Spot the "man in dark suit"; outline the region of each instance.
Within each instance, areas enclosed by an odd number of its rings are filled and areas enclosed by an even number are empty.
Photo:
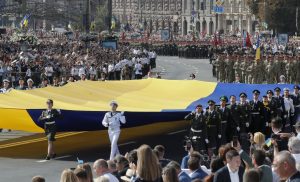
[[[290,152],[286,151],[281,151],[283,152],[279,152],[275,157],[273,163],[273,167],[275,172],[280,178],[281,179],[288,182],[300,182],[300,173],[296,168],[296,164],[295,159]]]
[[[235,150],[229,150],[226,154],[226,159],[227,165],[222,168],[215,173],[214,182],[242,182],[243,180],[244,168],[241,167],[241,159],[239,153]]]
[[[285,133],[282,130],[283,125],[282,123],[282,119],[279,117],[275,117],[277,118],[273,118],[271,122],[272,133],[271,136],[272,140],[275,140],[277,144],[272,146],[274,147],[278,147],[278,151],[287,150],[288,150],[288,138],[282,137],[281,138],[282,133]]]

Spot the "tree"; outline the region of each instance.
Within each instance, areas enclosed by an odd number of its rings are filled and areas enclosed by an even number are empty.
[[[288,33],[293,34],[297,31],[296,26],[296,12],[297,6],[298,8],[300,4],[298,1],[300,0],[247,0],[247,2],[252,11],[257,17],[260,21],[261,22],[265,21],[268,25],[268,29],[272,29],[279,33]],[[300,17],[298,12],[298,14],[298,20]],[[297,22],[299,28],[299,22]]]

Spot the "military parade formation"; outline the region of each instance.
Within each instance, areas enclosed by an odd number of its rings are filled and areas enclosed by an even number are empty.
[[[285,55],[271,55],[265,56],[260,60],[255,60],[255,56],[246,54],[242,55],[232,54],[234,55],[222,54],[218,54],[215,60],[212,61],[213,67],[213,75],[221,82],[234,83],[238,83],[259,84],[266,83],[270,84],[275,83],[291,83],[298,84],[300,79],[300,56]]]
[[[260,132],[265,134],[267,139],[271,134],[271,123],[272,118],[281,118],[283,122],[283,131],[289,133],[294,131],[294,124],[299,120],[300,114],[300,97],[299,86],[295,85],[292,92],[288,88],[284,88],[283,93],[279,87],[277,87],[273,90],[269,90],[260,98],[261,94],[259,90],[253,90],[252,99],[248,98],[247,93],[239,93],[239,102],[234,94],[229,97],[221,95],[218,106],[214,100],[208,100],[208,106],[205,110],[202,105],[197,105],[194,111],[187,115],[185,119],[191,121],[190,136],[194,150],[204,153],[208,151],[210,156],[217,154],[217,150],[220,146],[232,141],[233,137],[238,137],[242,147],[246,152],[250,145],[249,141],[250,133]]]

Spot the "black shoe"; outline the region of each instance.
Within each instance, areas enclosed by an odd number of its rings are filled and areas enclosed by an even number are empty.
[[[50,160],[51,158],[52,157],[48,156],[44,159],[46,160]]]
[[[57,158],[55,157],[57,156],[55,152],[54,155],[53,153],[51,157],[52,159]]]

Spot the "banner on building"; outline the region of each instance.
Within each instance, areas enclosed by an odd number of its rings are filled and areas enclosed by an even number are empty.
[[[224,5],[224,0],[216,0],[216,6],[215,4],[214,9],[215,13],[221,14],[219,13],[224,13],[224,8],[223,3]]]

